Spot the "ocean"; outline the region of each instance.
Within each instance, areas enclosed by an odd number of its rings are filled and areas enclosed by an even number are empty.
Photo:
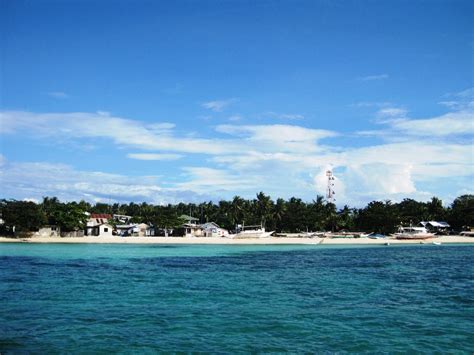
[[[474,246],[461,245],[358,246],[286,245],[152,245],[44,244],[2,243],[0,249],[0,353],[32,352],[37,353],[126,353],[185,352],[285,352],[372,353],[377,352],[471,353],[474,349]]]

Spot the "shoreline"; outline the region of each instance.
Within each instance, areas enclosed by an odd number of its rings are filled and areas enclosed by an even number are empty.
[[[274,237],[262,238],[234,239],[219,237],[79,237],[75,238],[47,237],[13,238],[0,237],[0,243],[33,243],[44,244],[51,243],[74,244],[186,244],[193,245],[197,244],[208,245],[286,245],[290,244],[313,245],[383,245],[387,243],[391,245],[420,244],[431,244],[434,242],[445,244],[461,243],[466,244],[474,244],[474,238],[462,236],[439,236],[439,237],[422,240],[401,240],[386,238],[388,239],[352,238],[314,238]]]

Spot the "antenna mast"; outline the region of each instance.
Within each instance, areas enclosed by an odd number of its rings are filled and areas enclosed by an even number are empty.
[[[328,202],[331,203],[335,203],[335,197],[334,199],[335,192],[333,188],[334,186],[334,181],[335,179],[333,174],[331,170],[327,170],[326,172],[327,180],[327,190],[326,197]]]

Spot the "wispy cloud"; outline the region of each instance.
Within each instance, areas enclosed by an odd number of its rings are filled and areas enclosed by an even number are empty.
[[[372,81],[381,80],[385,80],[389,78],[389,75],[387,74],[378,74],[376,75],[371,75],[359,77],[358,78],[359,81]]]
[[[238,99],[236,98],[229,98],[231,99],[221,100],[216,100],[203,103],[202,104],[201,106],[207,109],[211,110],[215,112],[221,112],[228,106],[238,101]]]
[[[359,108],[370,107],[368,108],[375,107],[385,107],[392,106],[392,103],[390,102],[377,102],[365,101],[361,101],[363,102],[358,102],[354,104],[350,105],[353,107],[357,107]]]
[[[171,154],[149,153],[130,153],[126,155],[128,158],[140,160],[161,161],[170,161],[179,159],[183,157],[183,155],[177,154]]]
[[[445,106],[452,110],[467,110],[474,111],[474,88],[470,88],[463,91],[455,93],[451,93],[444,95],[444,100],[438,103]]]
[[[406,117],[407,113],[407,110],[403,108],[395,107],[384,107],[377,111],[376,116],[378,119],[382,120],[387,119],[402,118]]]
[[[47,92],[46,94],[51,97],[57,99],[65,99],[69,98],[69,95],[64,92],[58,91],[55,91],[51,92]]]
[[[199,202],[211,198],[210,194],[199,194],[193,191],[176,188],[164,188],[155,176],[146,176],[134,177],[97,171],[90,171],[78,170],[66,164],[55,164],[44,162],[25,162],[19,163],[11,162],[5,164],[0,173],[2,184],[2,194],[14,198],[21,198],[27,196],[36,200],[41,200],[43,196],[56,196],[62,200],[78,200],[82,199],[93,202],[105,202],[120,201],[124,202],[135,201],[148,201],[159,204],[176,203],[184,201],[190,201]]]
[[[268,111],[263,114],[263,115],[267,117],[284,120],[300,120],[304,119],[304,115],[300,114],[296,114],[290,113],[292,114],[284,113],[279,113],[271,111]]]
[[[425,182],[442,183],[449,179],[456,182],[458,191],[472,190],[473,162],[472,158],[473,112],[465,107],[442,115],[420,119],[410,119],[407,109],[391,105],[375,107],[374,129],[358,136],[359,140],[353,145],[342,147],[327,144],[329,138],[337,136],[338,132],[285,124],[250,125],[228,124],[214,127],[216,134],[200,137],[177,130],[174,124],[167,122],[147,123],[131,119],[93,113],[40,113],[8,111],[0,112],[0,130],[5,134],[13,134],[50,141],[52,137],[82,142],[86,139],[104,138],[121,148],[133,148],[133,152],[124,153],[131,159],[155,161],[159,172],[161,162],[182,158],[186,154],[194,154],[196,166],[191,167],[176,163],[176,174],[158,184],[156,178],[139,179],[98,172],[92,173],[78,171],[71,167],[44,163],[26,165],[5,161],[0,172],[0,178],[7,194],[14,190],[25,197],[40,197],[47,193],[78,198],[100,199],[109,196],[118,200],[175,201],[187,193],[190,201],[197,196],[227,196],[235,194],[250,195],[259,190],[278,196],[287,197],[292,195],[311,196],[325,191],[312,179],[328,166],[334,167],[339,180],[338,201],[363,203],[377,197],[396,199],[406,197],[430,197]],[[375,144],[371,138],[374,134],[380,137]]]
[[[242,120],[243,117],[240,115],[236,114],[231,116],[228,118],[228,121],[232,122],[236,122]]]

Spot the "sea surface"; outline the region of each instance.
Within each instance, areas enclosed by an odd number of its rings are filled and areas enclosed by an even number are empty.
[[[462,353],[471,354],[474,350],[474,246],[462,245],[374,246],[339,246],[189,245],[11,244],[0,244],[0,353],[150,353],[159,351],[244,352],[321,352]]]

